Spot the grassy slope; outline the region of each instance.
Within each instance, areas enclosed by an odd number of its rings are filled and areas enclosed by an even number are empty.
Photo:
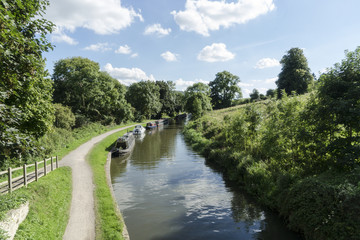
[[[71,199],[71,168],[64,167],[50,173],[45,177],[42,178],[37,182],[31,184],[26,188],[19,189],[16,194],[25,194],[30,202],[30,207],[28,215],[24,222],[19,227],[15,239],[45,239],[43,240],[52,239],[61,239],[65,230],[69,216],[69,212]]]
[[[88,159],[93,171],[94,177],[94,182],[96,187],[95,191],[96,203],[96,239],[122,239],[122,228],[123,230],[122,218],[116,210],[116,203],[112,197],[110,190],[107,184],[105,169],[106,161],[110,146],[114,143],[117,138],[125,133],[126,133],[127,129],[109,136],[95,146],[88,156]]]
[[[205,124],[205,128],[199,131],[195,129],[187,129],[185,133],[186,138],[191,144],[194,149],[204,153],[208,157],[208,161],[219,163],[230,178],[237,181],[247,189],[250,193],[259,198],[262,203],[278,210],[282,215],[288,219],[290,227],[294,230],[304,233],[305,237],[309,239],[360,239],[360,230],[358,227],[360,223],[360,205],[358,204],[360,200],[360,168],[357,168],[350,172],[346,173],[340,173],[332,171],[326,171],[321,174],[314,175],[289,177],[286,175],[278,175],[263,161],[253,160],[249,157],[243,159],[241,153],[238,154],[239,158],[234,158],[226,149],[223,153],[223,143],[212,137],[222,132],[226,126],[226,120],[237,114],[240,109],[250,105],[248,104],[210,112],[200,120],[198,125]],[[217,153],[221,154],[211,154],[211,152]],[[254,104],[264,104],[260,102]],[[211,134],[209,139],[207,134]],[[225,138],[220,138],[223,142]]]
[[[117,204],[111,193],[109,188],[107,184],[105,168],[108,153],[117,138],[127,132],[127,130],[122,130],[122,131],[112,134],[96,145],[88,155],[87,158],[92,168],[94,176],[95,191],[96,217],[96,239],[123,239],[122,234],[123,227],[123,223],[122,216],[117,211]]]

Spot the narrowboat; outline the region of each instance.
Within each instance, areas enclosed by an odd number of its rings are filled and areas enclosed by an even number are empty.
[[[135,144],[135,139],[132,131],[127,133],[126,133],[121,137],[119,137],[116,141],[115,146],[112,152],[112,156],[114,157],[122,155],[124,155],[131,152]]]
[[[157,127],[157,124],[154,122],[149,122],[148,124],[147,122],[146,129],[150,129],[148,130],[153,129]]]

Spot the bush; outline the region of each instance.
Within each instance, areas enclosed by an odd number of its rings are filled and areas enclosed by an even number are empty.
[[[63,128],[69,130],[75,125],[75,116],[72,112],[70,108],[71,107],[60,105],[62,104],[54,104],[55,112],[55,119],[54,126],[58,128]]]
[[[297,182],[291,187],[284,200],[279,203],[280,213],[288,218],[290,228],[296,231],[303,231],[306,238],[311,239],[327,239],[357,239],[360,235],[360,207],[358,203],[360,202],[360,189],[358,185],[348,182],[349,176],[343,175],[336,180],[343,183],[334,182],[334,177],[329,177],[335,173],[327,173],[320,176],[309,177],[303,180]]]

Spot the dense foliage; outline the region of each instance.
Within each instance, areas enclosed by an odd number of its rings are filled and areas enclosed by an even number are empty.
[[[360,117],[359,113],[360,61],[360,47],[354,52],[349,52],[343,61],[321,77],[318,90],[308,95],[288,97],[284,90],[280,101],[273,99],[246,105],[235,110],[229,109],[226,115],[216,111],[188,124],[185,131],[186,138],[194,148],[203,153],[209,161],[216,163],[226,171],[229,178],[237,181],[264,204],[279,211],[288,221],[291,228],[301,232],[309,239],[357,239],[360,234],[360,207],[358,203],[360,199],[360,169],[359,152],[360,144],[358,138],[360,131],[359,127]]]
[[[48,4],[47,0],[10,1],[3,0],[0,3],[0,57],[1,61],[0,66],[0,166],[11,163],[15,158],[26,157],[38,151],[33,144],[34,140],[44,135],[51,126],[53,121],[52,92],[52,85],[51,80],[46,78],[48,74],[44,67],[45,63],[42,57],[42,52],[47,51],[53,47],[46,39],[46,35],[52,31],[53,24],[41,17],[45,9]]]
[[[286,55],[284,55],[280,62],[282,65],[282,70],[280,73],[276,82],[278,89],[278,97],[281,97],[282,90],[285,90],[286,94],[290,95],[293,91],[298,94],[302,94],[306,93],[308,89],[308,85],[313,81],[313,77],[310,71],[306,57],[305,57],[302,49],[298,48],[293,48],[288,51]]]
[[[148,119],[156,115],[161,111],[162,105],[160,101],[160,87],[155,82],[147,80],[149,81],[143,81],[130,85],[126,94],[126,98],[129,103],[135,108],[135,115],[136,119],[140,119],[144,117]]]
[[[79,57],[60,60],[55,63],[53,76],[54,84],[54,101],[63,105],[71,107],[77,118],[77,126],[80,126],[87,122],[93,122],[100,121],[106,124],[126,122],[127,120],[132,119],[131,107],[125,99],[126,90],[124,86],[104,72],[100,71],[99,64],[88,59]]]
[[[174,117],[177,111],[177,96],[175,90],[175,83],[171,81],[156,81],[156,84],[159,88],[159,92],[160,96],[159,96],[162,107],[159,113],[158,114],[157,118],[161,118],[163,113],[169,116]]]
[[[191,116],[195,119],[198,118],[202,116],[208,111],[212,110],[210,94],[210,89],[208,85],[201,83],[196,83],[186,89],[185,94],[185,110],[189,113],[193,115]]]
[[[242,95],[240,87],[239,88],[238,83],[240,83],[240,79],[238,76],[234,75],[229,72],[225,71],[216,74],[216,78],[208,84],[211,90],[211,101],[213,105],[214,109],[219,109],[228,107],[232,106],[232,101],[237,98],[241,98]]]

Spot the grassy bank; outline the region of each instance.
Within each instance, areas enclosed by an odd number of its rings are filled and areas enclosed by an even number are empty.
[[[11,194],[4,195],[0,196],[0,221],[8,210],[17,208],[23,203],[29,200],[43,203],[44,209],[50,214],[46,214],[40,209],[36,209],[42,204],[36,204],[35,209],[29,216],[31,220],[24,222],[23,230],[19,230],[19,239],[62,239],[68,219],[68,214],[71,201],[71,173],[69,169],[65,170],[61,168],[46,176],[40,179],[38,183],[31,183],[28,188],[24,188],[17,190]],[[91,124],[84,127],[71,131],[60,129],[55,129],[43,137],[40,141],[48,155],[58,155],[59,159],[89,140],[94,137],[105,132],[118,128],[123,126],[103,126],[99,124]],[[56,235],[49,236],[48,233],[40,232],[38,224],[46,226],[48,221],[53,225],[59,226],[57,231],[52,231],[52,225],[49,229]],[[59,216],[60,212],[51,213],[51,209],[56,211],[57,208],[62,211],[63,215]],[[65,191],[63,196],[60,188],[52,189],[58,185]],[[48,191],[46,185],[55,184]],[[50,206],[45,202],[51,202],[55,205]],[[49,196],[55,197],[53,200],[49,201]],[[70,189],[70,198],[67,194],[68,189]],[[0,231],[0,239],[2,237]],[[67,209],[64,208],[66,204]],[[36,236],[35,238],[30,236]]]
[[[1,218],[4,218],[7,211],[18,207],[23,203],[29,201],[29,212],[27,217],[20,225],[16,235],[14,239],[61,239],[65,231],[69,215],[71,196],[71,168],[60,168],[50,173],[46,177],[40,178],[38,182],[31,183],[28,187],[17,190],[14,193],[0,196],[0,206]]]
[[[186,140],[197,151],[203,154],[208,161],[215,164],[226,173],[227,177],[241,185],[262,204],[279,212],[287,221],[290,228],[303,234],[306,239],[359,239],[360,229],[360,168],[357,164],[340,168],[341,160],[332,158],[331,152],[326,152],[326,140],[320,141],[316,137],[316,125],[306,118],[309,108],[310,96],[300,96],[277,101],[273,100],[212,112],[201,118],[188,124],[184,131]]]
[[[92,168],[94,176],[95,192],[96,216],[96,239],[123,239],[122,234],[123,228],[123,224],[122,217],[116,210],[116,203],[113,198],[107,183],[105,168],[107,157],[109,150],[117,138],[127,132],[127,130],[123,130],[123,131],[112,134],[96,145],[88,155],[88,160]]]

